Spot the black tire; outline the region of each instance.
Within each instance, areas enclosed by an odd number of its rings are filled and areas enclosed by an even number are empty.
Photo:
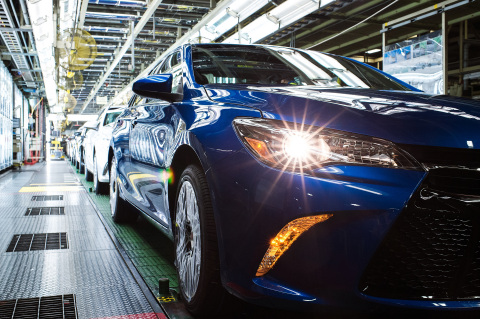
[[[85,180],[90,182],[94,180],[93,179],[94,175],[87,169],[86,165],[84,165],[85,175]]]
[[[85,172],[85,167],[84,158],[85,154],[84,150],[82,150],[79,163],[79,172],[80,174],[84,174]]]
[[[94,164],[92,177],[93,185],[93,189],[95,193],[95,194],[99,195],[104,193],[105,195],[108,184],[101,182],[98,179],[98,175],[97,158],[95,153],[94,155],[93,166]]]
[[[175,204],[174,236],[175,246],[175,263],[179,279],[180,292],[187,309],[192,313],[199,316],[217,314],[223,311],[224,302],[228,294],[221,284],[216,229],[209,189],[203,172],[197,165],[190,165],[183,172],[178,183]],[[190,209],[193,205],[184,205],[188,202],[191,204],[194,196],[198,209]],[[198,257],[200,253],[200,265],[194,262],[196,258],[188,258],[194,255]],[[195,233],[195,229],[199,229],[199,233]],[[187,269],[193,269],[189,274]],[[200,246],[200,252],[197,251]],[[190,267],[193,263],[194,267]]]
[[[115,158],[112,158],[111,162],[110,175],[110,199],[111,213],[113,221],[117,223],[124,223],[131,222],[137,219],[138,215],[133,210],[131,206],[122,199],[119,195],[119,191],[117,179],[117,171]]]

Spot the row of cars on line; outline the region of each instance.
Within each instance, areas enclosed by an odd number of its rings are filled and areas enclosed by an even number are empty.
[[[108,194],[109,171],[108,168],[108,151],[112,134],[113,126],[116,119],[125,108],[121,106],[114,106],[109,108],[102,110],[95,121],[87,122],[74,133],[68,140],[68,149],[67,154],[81,174],[85,174],[86,181],[93,181],[94,189],[95,194]]]
[[[80,170],[85,166],[87,180],[93,178],[97,187],[108,180],[112,218],[117,222],[126,222],[142,214],[173,240],[180,293],[188,310],[196,314],[207,315],[218,312],[231,294],[256,304],[305,310],[377,310],[396,311],[400,308],[431,310],[446,309],[478,310],[480,291],[480,213],[480,103],[473,100],[427,94],[377,69],[348,58],[301,49],[256,45],[190,44],[176,48],[146,76],[133,84],[133,97],[113,124],[112,120],[120,110],[106,110],[99,117],[98,124],[85,126],[75,140],[84,140],[75,151]]]

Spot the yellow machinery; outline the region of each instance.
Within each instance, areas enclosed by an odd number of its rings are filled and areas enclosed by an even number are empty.
[[[61,142],[56,140],[51,141],[50,150],[50,155],[51,159],[56,160],[60,160],[64,159],[63,147],[61,146]]]

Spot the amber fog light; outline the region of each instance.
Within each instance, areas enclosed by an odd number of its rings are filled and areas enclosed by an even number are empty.
[[[256,276],[263,276],[274,266],[277,261],[290,247],[297,238],[306,231],[316,224],[323,222],[333,216],[333,214],[322,214],[322,215],[303,217],[294,220],[285,225],[271,242],[269,247],[262,260],[256,273]]]

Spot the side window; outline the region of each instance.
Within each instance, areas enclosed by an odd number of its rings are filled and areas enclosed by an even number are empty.
[[[165,73],[170,73],[173,75],[172,88],[172,93],[181,93],[183,89],[182,87],[183,83],[182,78],[183,73],[182,66],[182,55],[180,50],[178,50],[171,55],[171,59],[169,61],[170,66],[166,71]]]
[[[158,74],[168,73],[167,71],[170,67],[170,61],[172,57],[172,54],[165,59],[163,64],[160,68]]]
[[[162,61],[160,61],[158,65],[153,68],[151,72],[148,74],[151,75],[160,74],[161,73],[160,71],[162,67],[165,63],[164,64],[164,60]]]
[[[178,50],[173,53],[165,58],[164,62],[160,66],[155,68],[151,74],[167,74],[169,73],[173,75],[172,89],[172,93],[181,93],[183,90],[182,84],[183,85],[182,77],[183,73],[182,66],[182,50]]]
[[[106,114],[104,122],[104,126],[106,126],[114,122],[116,119],[121,113],[122,112],[111,112]]]

